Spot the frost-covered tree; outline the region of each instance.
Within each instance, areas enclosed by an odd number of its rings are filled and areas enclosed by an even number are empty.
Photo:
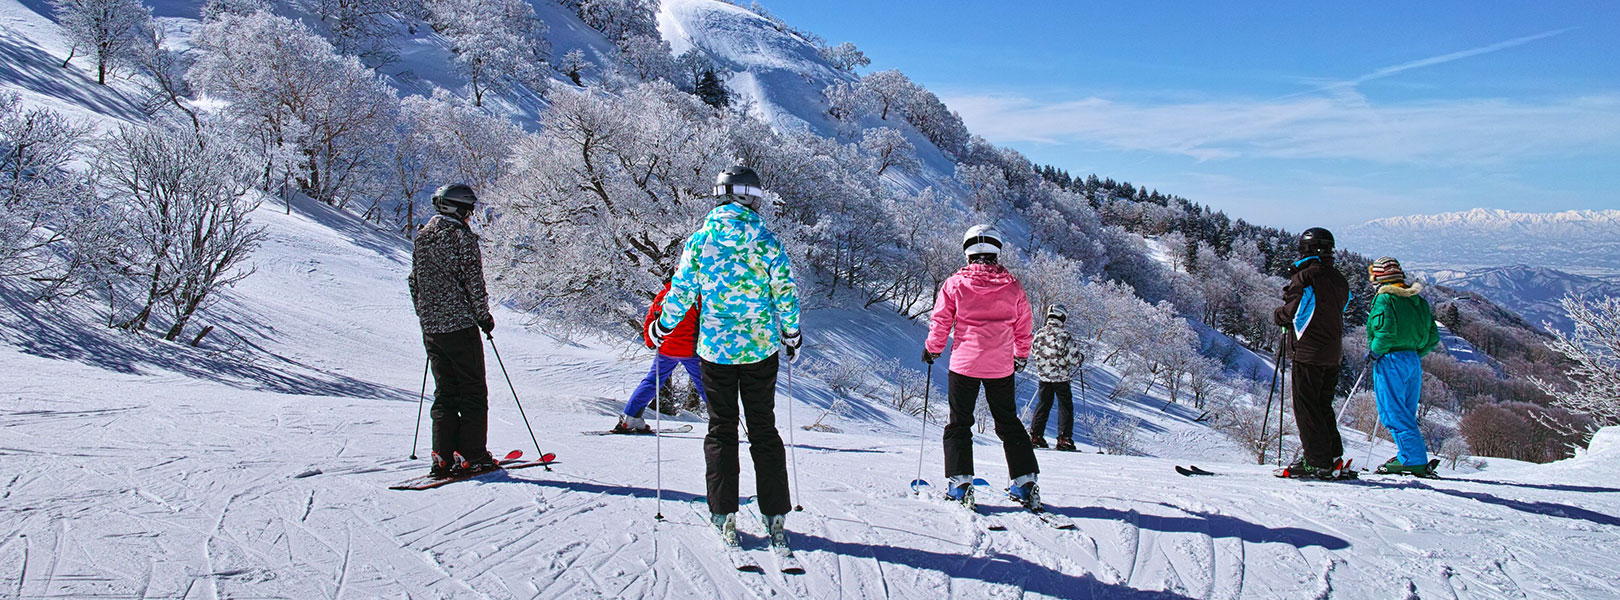
[[[872,100],[874,108],[879,112],[879,118],[886,121],[891,109],[903,108],[917,92],[917,86],[900,71],[892,69],[871,73],[861,78],[859,86]]]
[[[476,106],[481,106],[487,92],[505,90],[511,81],[537,86],[543,79],[550,51],[545,24],[536,17],[532,5],[522,0],[426,0],[431,22],[435,30],[449,41],[457,70],[466,79]]]
[[[374,66],[390,63],[398,57],[391,44],[394,18],[405,6],[401,0],[298,0],[312,15],[316,16],[330,33],[330,41],[340,54],[353,55]]]
[[[342,207],[352,200],[379,195],[385,180],[386,146],[379,141],[390,138],[399,103],[394,92],[356,58],[337,55],[331,45],[299,23],[264,12],[244,16],[227,14],[202,26],[193,42],[206,51],[187,73],[187,81],[205,93],[228,102],[222,111],[235,135],[255,160],[257,175],[265,190],[291,182],[307,196]]]
[[[965,164],[957,164],[954,175],[968,192],[974,211],[994,210],[1006,197],[1008,192],[1007,182],[1004,172],[997,166],[990,164],[973,165]]]
[[[658,9],[657,0],[568,0],[566,4],[571,5],[586,24],[599,31],[608,39],[616,42],[631,37],[659,37],[656,19]]]
[[[584,86],[582,78],[583,73],[594,66],[585,56],[582,50],[577,49],[566,52],[556,66],[557,70],[566,76],[576,85]]]
[[[168,47],[164,30],[158,25],[145,31],[135,54],[135,62],[139,71],[147,77],[145,83],[149,93],[147,103],[154,111],[159,107],[168,107],[178,111],[190,120],[194,129],[202,129],[198,113],[184,100],[191,96],[192,91],[185,79],[185,74],[195,60],[188,50],[175,50]]]
[[[436,88],[430,97],[410,96],[402,99],[392,155],[391,178],[396,198],[394,215],[404,232],[411,233],[419,220],[417,211],[431,189],[448,182],[464,183],[481,192],[489,190],[508,171],[511,148],[522,136],[521,130],[508,120],[485,113],[441,88]],[[380,219],[383,210],[380,202],[369,211]]]
[[[60,274],[52,275],[61,265],[55,261],[54,246],[71,242],[73,227],[84,223],[74,215],[91,216],[82,210],[87,197],[81,180],[67,168],[79,159],[91,128],[47,109],[22,109],[17,94],[0,94],[0,277],[59,278]]]
[[[1533,379],[1540,389],[1552,398],[1552,406],[1589,417],[1592,429],[1620,424],[1620,297],[1604,297],[1600,299],[1587,299],[1567,294],[1559,303],[1574,325],[1573,333],[1553,331],[1554,339],[1547,346],[1567,358],[1572,365],[1567,372],[1573,386],[1562,388],[1539,378]]]
[[[111,133],[101,144],[95,167],[103,193],[123,207],[130,238],[125,257],[139,298],[137,312],[122,325],[131,330],[143,330],[155,311],[162,311],[172,322],[163,338],[171,341],[179,338],[192,318],[223,288],[230,286],[252,273],[240,267],[262,239],[262,229],[253,225],[247,215],[256,205],[250,187],[238,178],[242,164],[224,141],[200,142],[191,127],[126,125]]]
[[[915,148],[899,130],[884,127],[867,129],[863,134],[860,144],[861,150],[870,157],[876,167],[876,175],[881,176],[889,167],[898,167],[904,169],[916,169],[920,164],[915,153]]]
[[[836,46],[824,47],[819,49],[820,56],[836,68],[848,72],[852,72],[857,68],[870,65],[871,60],[851,42],[843,42]]]
[[[546,95],[551,104],[538,133],[521,140],[513,154],[513,170],[488,196],[498,216],[486,229],[491,246],[485,258],[496,274],[496,287],[522,307],[576,327],[616,327],[638,322],[646,301],[678,256],[684,239],[713,205],[709,196],[713,175],[729,162],[723,121],[709,107],[665,81],[632,86],[617,96],[553,85]]]
[[[965,155],[971,135],[959,115],[951,111],[932,92],[917,86],[914,91],[905,101],[903,108],[908,122],[948,156],[961,160]],[[1023,172],[1024,169],[1005,168],[1010,172]]]
[[[98,83],[105,86],[107,76],[132,60],[145,29],[150,28],[151,12],[138,0],[50,0],[58,22],[63,28],[72,44],[69,57],[62,62],[64,68],[78,52],[84,52],[94,60]]]
[[[644,82],[662,79],[675,80],[678,69],[669,44],[660,37],[656,36],[633,35],[622,39],[618,43],[620,66],[626,74]]]
[[[836,123],[841,135],[856,133],[859,129],[859,120],[865,115],[875,110],[876,100],[869,90],[859,82],[839,82],[825,88],[823,93],[828,105],[828,114]]]

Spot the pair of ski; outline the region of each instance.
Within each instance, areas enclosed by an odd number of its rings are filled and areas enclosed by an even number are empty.
[[[653,435],[657,434],[662,435],[682,433],[688,433],[693,430],[693,426],[689,424],[685,424],[677,427],[638,432],[630,431],[617,431],[609,430],[587,431],[581,433],[587,435],[605,436],[608,435]]]
[[[1337,476],[1326,478],[1310,476],[1291,476],[1279,474],[1274,474],[1275,478],[1294,479],[1321,481],[1341,481],[1358,479],[1359,475],[1357,471],[1350,469],[1347,463]],[[1205,470],[1193,465],[1187,467],[1175,466],[1176,473],[1188,477],[1199,476],[1217,476],[1222,474]]]
[[[1042,508],[1027,508],[1020,503],[1018,507],[1023,508],[1043,523],[1053,528],[1063,530],[1077,529],[1075,523],[1067,518],[1053,513]],[[970,510],[976,515],[990,520],[986,528],[991,531],[1007,531],[1006,525],[998,521],[996,517],[983,511],[976,502]],[[932,491],[932,485],[922,479],[916,479],[911,482],[910,486],[914,494],[920,497],[927,497]],[[988,481],[981,478],[973,478],[972,485],[976,488],[989,490],[991,486]],[[944,502],[968,508],[967,506],[957,501],[942,497]],[[1007,497],[1016,501],[1009,493]]]
[[[450,476],[438,477],[427,475],[412,478],[388,487],[393,490],[424,490],[437,488],[448,484],[475,478],[496,472],[540,466],[549,471],[552,464],[556,464],[554,453],[545,453],[536,461],[522,461],[522,450],[513,450],[499,460],[493,468],[476,471],[456,473]]]
[[[713,525],[706,500],[702,497],[686,503],[691,506],[704,524],[715,532],[717,542],[723,554],[734,569],[741,572],[764,573],[765,571],[754,558],[754,554],[745,549],[740,545],[727,539],[723,531]],[[770,550],[777,569],[780,573],[797,575],[807,572],[789,547],[772,545]],[[739,507],[750,505],[754,500],[753,495],[739,499]]]

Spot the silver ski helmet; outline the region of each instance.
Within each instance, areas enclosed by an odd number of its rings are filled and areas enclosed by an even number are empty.
[[[457,183],[444,185],[436,190],[432,197],[433,206],[440,213],[460,218],[464,218],[471,213],[477,201],[474,191],[468,185]]]
[[[969,228],[964,236],[962,247],[965,255],[970,258],[976,255],[986,254],[998,257],[1003,244],[1001,233],[990,225],[980,224]]]
[[[757,210],[764,195],[761,180],[757,173],[749,167],[741,165],[734,165],[721,171],[716,180],[713,190],[714,195],[718,204],[735,203]]]
[[[1300,235],[1298,248],[1301,256],[1316,256],[1323,257],[1332,255],[1335,247],[1334,238],[1330,231],[1323,228],[1314,227],[1306,230]]]

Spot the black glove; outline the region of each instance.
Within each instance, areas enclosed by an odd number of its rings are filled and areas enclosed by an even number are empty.
[[[1015,372],[1022,372],[1025,368],[1027,364],[1028,358],[1026,357],[1015,357],[1014,362]]]
[[[935,353],[924,350],[922,353],[922,361],[929,364],[933,364],[935,359],[937,359],[940,355],[940,353]]]
[[[796,359],[799,350],[802,345],[802,337],[799,330],[784,330],[781,335],[783,344],[787,358],[791,361]]]
[[[670,332],[663,329],[658,319],[653,319],[648,324],[646,328],[646,339],[650,341],[650,347],[656,349],[662,346],[665,337]]]
[[[1381,357],[1369,351],[1364,358],[1364,363],[1374,363],[1378,361]]]
[[[490,316],[476,323],[477,325],[483,332],[487,334],[491,333],[495,326],[494,320],[492,316]]]

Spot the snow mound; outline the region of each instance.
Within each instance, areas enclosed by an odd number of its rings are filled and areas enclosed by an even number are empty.
[[[1592,439],[1587,449],[1579,453],[1575,460],[1598,461],[1608,462],[1614,459],[1620,458],[1620,426],[1609,426],[1601,429],[1593,435]]]

